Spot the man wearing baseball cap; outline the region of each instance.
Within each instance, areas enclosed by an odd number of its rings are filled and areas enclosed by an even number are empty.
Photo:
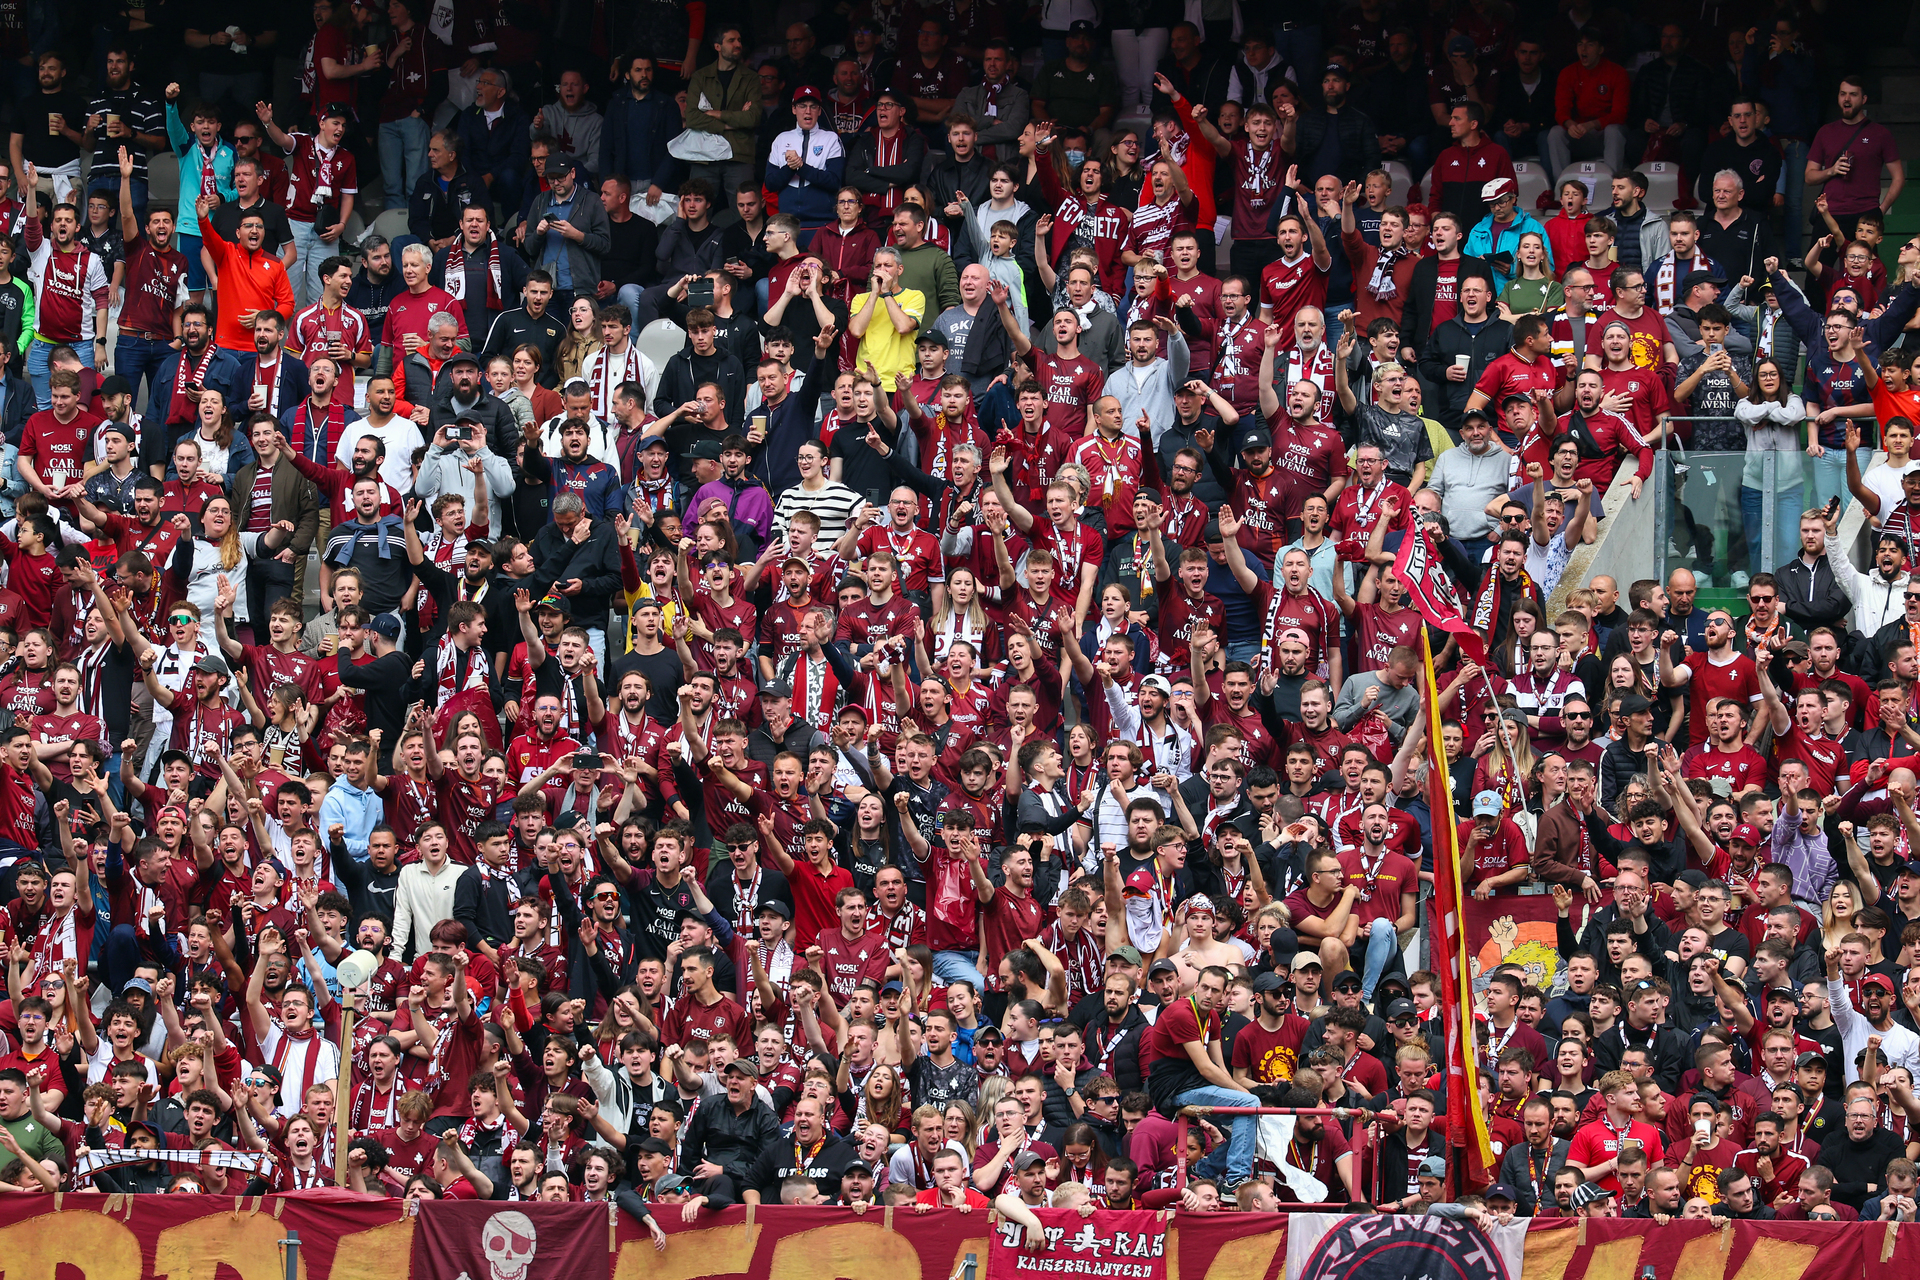
[[[1490,211],[1469,233],[1466,250],[1467,255],[1486,258],[1493,270],[1496,292],[1502,289],[1517,271],[1513,264],[1517,257],[1521,237],[1529,233],[1538,234],[1546,242],[1545,228],[1531,214],[1518,209],[1518,187],[1514,177],[1504,176],[1490,179],[1481,186],[1481,196]],[[1471,109],[1473,104],[1454,108],[1456,115]],[[1549,250],[1548,268],[1552,266]]]
[[[577,292],[591,296],[600,278],[600,258],[611,246],[611,227],[602,201],[580,188],[575,159],[564,153],[550,154],[544,166],[549,189],[535,196],[525,222],[524,247],[536,265],[546,270],[554,279],[555,309],[565,312]]]
[[[1094,55],[1095,23],[1083,17],[1072,22],[1064,34],[1064,57],[1045,64],[1032,89],[1032,115],[1035,120],[1053,120],[1056,134],[1080,129],[1089,133],[1111,126],[1119,108],[1119,82],[1113,66],[1097,61]],[[1047,43],[1050,51],[1057,48],[1050,37]]]
[[[1467,880],[1474,898],[1484,901],[1503,889],[1526,882],[1531,876],[1530,853],[1525,837],[1506,812],[1507,806],[1498,792],[1484,789],[1473,797],[1471,820],[1459,824],[1457,842],[1470,866]]]
[[[290,281],[300,309],[313,305],[320,293],[318,265],[335,251],[340,236],[354,210],[358,189],[357,168],[352,152],[341,149],[350,112],[343,102],[321,107],[315,133],[287,133],[274,122],[270,108],[260,120],[267,137],[288,156],[286,166],[290,195],[285,206],[298,256]]]
[[[803,248],[819,226],[835,221],[834,201],[845,175],[846,159],[839,135],[819,123],[824,101],[821,91],[812,84],[803,84],[793,92],[792,106],[796,127],[776,135],[771,145],[764,180],[765,186],[779,195],[781,212],[797,219],[802,227],[798,241]]]
[[[1898,1000],[1893,980],[1884,973],[1868,971],[1857,981],[1858,1007],[1841,972],[1838,950],[1829,950],[1824,957],[1832,1020],[1841,1037],[1847,1084],[1860,1078],[1859,1063],[1869,1037],[1878,1039],[1885,1064],[1906,1067],[1910,1073],[1920,1069],[1920,1036],[1892,1019]]]

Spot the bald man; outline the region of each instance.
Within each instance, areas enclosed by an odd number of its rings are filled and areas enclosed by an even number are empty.
[[[1667,585],[1668,606],[1664,615],[1669,628],[1683,639],[1690,650],[1703,650],[1705,646],[1705,633],[1708,611],[1696,606],[1697,584],[1694,572],[1685,568],[1677,568],[1670,574]]]

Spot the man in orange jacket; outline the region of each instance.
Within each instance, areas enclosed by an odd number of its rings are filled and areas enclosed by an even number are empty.
[[[255,350],[253,316],[260,311],[274,311],[285,317],[294,314],[294,295],[284,266],[276,255],[262,251],[266,227],[262,217],[251,214],[242,216],[234,242],[225,241],[213,228],[208,218],[215,202],[204,196],[195,203],[201,218],[203,246],[214,260],[218,281],[215,343],[222,348],[250,354]]]
[[[1605,57],[1605,37],[1591,25],[1581,31],[1576,44],[1577,60],[1562,70],[1555,85],[1555,126],[1546,134],[1545,149],[1550,173],[1560,175],[1573,160],[1601,157],[1615,174],[1624,173],[1625,121],[1628,113],[1631,84],[1625,68]]]

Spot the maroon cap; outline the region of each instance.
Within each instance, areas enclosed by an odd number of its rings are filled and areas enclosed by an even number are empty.
[[[818,105],[824,105],[824,98],[818,88],[812,85],[802,85],[794,91],[792,102],[797,105],[802,102],[812,102]]]
[[[1868,986],[1877,986],[1885,990],[1890,996],[1894,994],[1895,988],[1892,979],[1883,973],[1869,973],[1862,979],[1860,984],[1863,992]]]
[[[1755,825],[1749,824],[1741,824],[1731,834],[1730,841],[1742,843],[1756,848],[1766,842]]]

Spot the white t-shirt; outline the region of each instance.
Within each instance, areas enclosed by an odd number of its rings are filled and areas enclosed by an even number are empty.
[[[112,1044],[102,1035],[95,1051],[89,1062],[87,1081],[89,1085],[104,1081],[114,1062],[114,1050]],[[158,1078],[153,1059],[142,1056],[142,1060],[146,1068],[148,1083],[158,1089]]]
[[[1920,459],[1910,457],[1906,466],[1897,470],[1885,462],[1874,465],[1863,474],[1862,483],[1879,498],[1879,512],[1881,518],[1905,502],[1902,479],[1907,472],[1920,468]]]

